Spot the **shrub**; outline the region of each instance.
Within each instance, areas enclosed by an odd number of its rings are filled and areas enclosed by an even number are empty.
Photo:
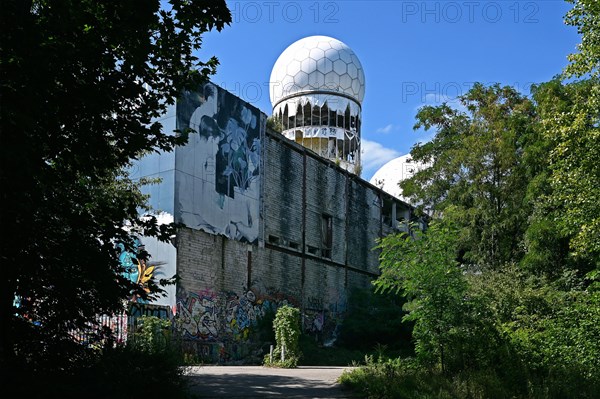
[[[96,397],[115,397],[119,398],[140,397],[185,397],[185,386],[183,376],[183,359],[180,346],[173,338],[170,321],[151,316],[145,316],[138,319],[139,327],[128,339],[127,344],[106,348],[97,362],[89,371],[90,379],[96,382]]]
[[[295,368],[301,355],[299,348],[300,328],[300,313],[299,309],[286,305],[278,308],[273,324],[273,328],[275,332],[276,346],[271,360],[271,354],[267,354],[264,359],[264,364],[268,366],[288,368]]]

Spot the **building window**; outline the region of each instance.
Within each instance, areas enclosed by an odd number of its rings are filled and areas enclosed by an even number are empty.
[[[321,253],[322,257],[331,258],[332,244],[332,240],[333,236],[332,231],[332,217],[323,213],[321,223],[321,239],[322,237]]]

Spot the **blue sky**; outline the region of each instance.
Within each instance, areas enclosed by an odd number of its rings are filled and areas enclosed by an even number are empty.
[[[271,115],[268,84],[273,65],[283,50],[295,41],[310,35],[324,35],[336,38],[350,46],[360,59],[365,71],[366,93],[362,106],[363,178],[369,180],[375,171],[387,161],[409,152],[414,143],[427,141],[434,132],[413,131],[417,109],[425,104],[436,105],[465,93],[474,82],[495,83],[514,86],[527,95],[530,84],[549,80],[566,66],[568,54],[573,52],[580,39],[575,28],[564,24],[563,17],[572,5],[562,0],[528,1],[378,1],[356,0],[321,1],[267,1],[227,1],[234,22],[221,32],[211,32],[205,35],[200,57],[216,56],[221,64],[211,80]]]

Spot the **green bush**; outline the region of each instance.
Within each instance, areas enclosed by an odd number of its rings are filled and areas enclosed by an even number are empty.
[[[519,398],[520,396],[514,394],[510,386],[506,385],[497,377],[493,371],[465,372],[451,376],[442,373],[438,370],[434,370],[423,367],[418,360],[411,358],[402,359],[398,358],[392,359],[379,355],[378,357],[366,356],[364,365],[355,369],[346,371],[339,377],[339,382],[369,399],[398,398],[425,399],[478,399],[501,398]]]
[[[264,365],[274,367],[293,368],[297,367],[298,361],[301,355],[299,347],[300,331],[300,313],[299,309],[286,305],[278,308],[273,324],[273,328],[275,332],[276,346],[271,360],[271,354],[267,354],[264,359]]]
[[[110,398],[153,397],[185,397],[185,385],[183,377],[183,358],[180,346],[173,338],[170,321],[151,316],[145,316],[138,319],[138,328],[128,339],[127,344],[105,348],[95,365],[89,371],[89,379],[95,383],[95,397]]]
[[[68,369],[53,369],[31,370],[27,373],[15,373],[15,377],[3,390],[4,397],[47,398],[51,397],[70,398],[155,398],[159,397],[178,398],[187,398],[183,376],[182,357],[179,345],[171,335],[171,322],[153,317],[143,317],[139,320],[139,329],[129,336],[127,343],[114,346],[112,341],[108,340],[103,348],[96,345],[86,349],[86,357],[72,359],[72,363]]]

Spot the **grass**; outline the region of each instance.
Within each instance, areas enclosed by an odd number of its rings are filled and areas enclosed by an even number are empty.
[[[377,355],[382,351],[382,347],[375,347],[368,351],[335,346],[327,346],[319,345],[312,336],[302,335],[300,339],[300,347],[302,355],[298,364],[302,366],[339,366],[343,367],[350,366],[363,362],[366,355]],[[408,350],[390,350],[386,353],[391,356],[408,356],[413,354]]]

